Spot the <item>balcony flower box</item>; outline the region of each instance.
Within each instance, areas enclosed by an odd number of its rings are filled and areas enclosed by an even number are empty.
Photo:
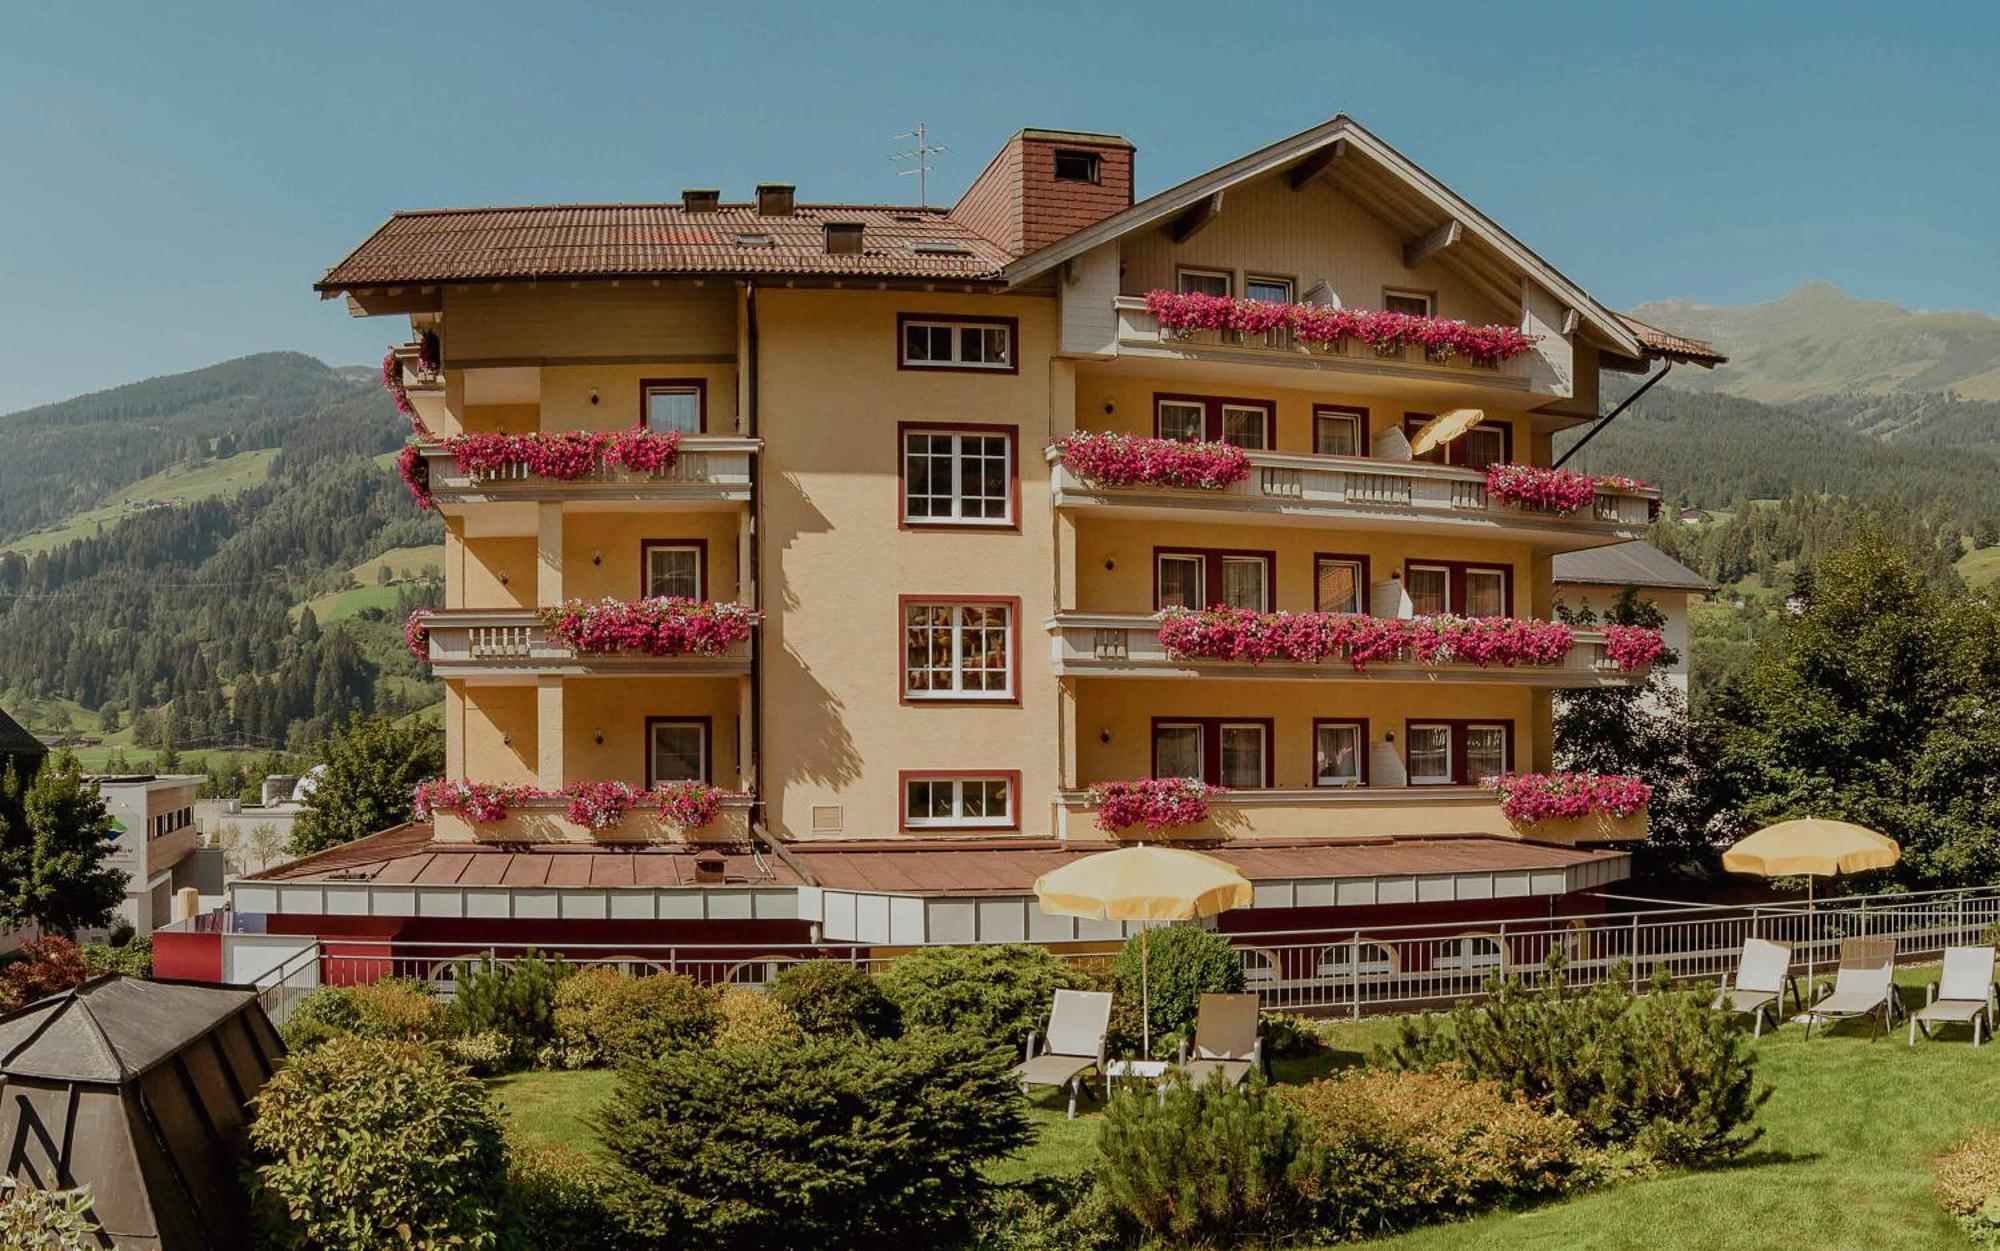
[[[1451,319],[1310,304],[1270,302],[1155,289],[1146,294],[1146,305],[1165,335],[1184,337],[1203,330],[1268,337],[1279,331],[1298,346],[1338,350],[1351,340],[1366,344],[1379,356],[1400,357],[1408,346],[1424,352],[1426,359],[1441,363],[1456,359],[1479,365],[1495,365],[1531,351],[1536,339],[1516,327],[1472,324]]]
[[[458,472],[477,477],[498,475],[519,469],[533,476],[560,481],[574,481],[608,469],[621,469],[642,475],[671,469],[679,457],[679,432],[657,432],[636,428],[623,431],[570,431],[517,434],[486,432],[450,436],[438,441],[409,443],[399,456],[398,468],[420,507],[433,504],[423,458],[427,449],[441,450],[451,455]],[[385,363],[385,381],[394,358]]]
[[[1605,655],[1623,673],[1631,674],[1645,670],[1657,659],[1664,649],[1664,639],[1661,631],[1653,628],[1616,624],[1603,626]]]
[[[651,597],[630,602],[609,598],[596,601],[572,600],[541,613],[542,622],[556,640],[581,654],[623,653],[659,657],[722,655],[735,645],[749,638],[761,614],[741,604],[702,601],[677,597]]]
[[[557,792],[529,785],[508,785],[457,779],[432,779],[417,786],[413,799],[414,820],[429,821],[439,812],[454,813],[475,824],[496,824],[505,820],[511,811],[539,801],[565,801],[564,815],[576,825],[600,833],[617,828],[631,809],[652,805],[668,822],[689,830],[703,829],[716,821],[727,793],[706,783],[689,781],[665,783],[646,791],[617,780],[597,780],[574,783]]]
[[[1149,778],[1132,781],[1103,782],[1089,787],[1088,806],[1095,812],[1095,823],[1101,831],[1114,834],[1140,825],[1152,833],[1198,825],[1209,817],[1209,799],[1224,789],[1188,778]]]
[[[1487,469],[1486,490],[1489,497],[1520,508],[1569,515],[1590,507],[1600,491],[1621,494],[1636,494],[1648,489],[1646,484],[1634,478],[1621,475],[1592,476],[1568,470],[1516,464],[1496,464]]]
[[[1251,465],[1245,451],[1230,444],[1211,441],[1179,441],[1113,432],[1075,433],[1051,445],[1067,472],[1100,487],[1148,486],[1220,490],[1250,477]]]
[[[1371,663],[1472,664],[1481,668],[1553,665],[1563,660],[1574,645],[1574,633],[1564,623],[1522,619],[1443,616],[1387,618],[1341,613],[1266,613],[1220,607],[1204,610],[1170,609],[1161,615],[1158,635],[1170,658],[1246,661],[1255,665],[1271,660],[1317,666],[1344,659],[1360,673]]]

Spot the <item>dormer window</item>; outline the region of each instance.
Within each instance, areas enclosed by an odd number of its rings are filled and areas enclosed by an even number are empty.
[[[959,243],[946,240],[920,240],[912,244],[912,251],[919,255],[967,256],[972,254],[971,249]]]
[[[1100,154],[1088,151],[1058,149],[1054,155],[1054,176],[1057,181],[1095,183],[1100,182],[1101,164]]]

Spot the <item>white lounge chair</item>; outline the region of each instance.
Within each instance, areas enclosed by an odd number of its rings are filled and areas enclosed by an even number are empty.
[[[1042,1048],[1037,1052],[1037,1033],[1029,1031],[1025,1060],[1011,1071],[1025,1091],[1030,1086],[1069,1086],[1068,1118],[1074,1118],[1084,1073],[1094,1069],[1102,1076],[1106,1058],[1105,1051],[1112,996],[1109,992],[1088,992],[1060,989],[1055,992],[1047,1029],[1040,1037]]]
[[[1259,996],[1254,993],[1203,993],[1200,997],[1193,1047],[1183,1041],[1178,1063],[1193,1085],[1202,1085],[1218,1072],[1231,1085],[1241,1084],[1262,1062],[1262,1045],[1259,1033]]]
[[[1966,1023],[1971,1026],[1975,1048],[1992,1033],[1992,1001],[1995,990],[1995,949],[1988,946],[1949,949],[1945,952],[1940,980],[1929,987],[1927,1004],[1910,1015],[1910,1046],[1914,1044],[1919,1027],[1929,1037],[1932,1022]]]
[[[1885,1033],[1893,1027],[1894,1020],[1901,1010],[1893,982],[1895,942],[1886,938],[1850,938],[1842,941],[1834,985],[1815,998],[1806,1010],[1805,1030],[1808,1038],[1815,1020],[1839,1020],[1880,1014]]]
[[[1782,1021],[1784,990],[1789,987],[1795,1007],[1804,1007],[1797,980],[1791,971],[1792,948],[1788,945],[1757,938],[1745,939],[1735,976],[1724,984],[1718,996],[1717,1006],[1753,1016],[1753,1037],[1760,1037],[1763,1020],[1768,1009],[1775,1030]]]

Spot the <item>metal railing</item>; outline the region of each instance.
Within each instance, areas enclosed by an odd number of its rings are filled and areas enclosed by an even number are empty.
[[[1442,921],[1397,926],[1226,934],[1243,963],[1247,988],[1258,993],[1265,1008],[1323,1016],[1407,1012],[1485,996],[1495,976],[1517,977],[1531,987],[1548,982],[1551,955],[1560,952],[1562,975],[1572,987],[1591,987],[1614,979],[1641,989],[1660,973],[1677,982],[1720,982],[1734,973],[1744,940],[1755,937],[1792,945],[1795,974],[1831,974],[1844,938],[1892,938],[1899,963],[1934,962],[1948,947],[1982,945],[2000,918],[2000,887],[1834,899],[1810,908],[1803,902],[1747,906],[1689,905],[1497,922]],[[268,1014],[281,1023],[301,996],[318,987],[361,984],[392,976],[425,981],[448,998],[462,978],[489,962],[505,966],[530,955],[558,956],[574,967],[611,967],[634,977],[676,973],[709,985],[764,986],[787,962],[828,958],[878,972],[901,954],[854,943],[679,944],[465,943],[308,939],[311,944],[255,982]],[[1058,946],[1054,954],[1073,960],[1109,960],[1116,944]]]

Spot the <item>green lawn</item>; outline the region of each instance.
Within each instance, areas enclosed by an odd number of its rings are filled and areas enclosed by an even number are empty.
[[[1967,584],[1975,590],[2000,582],[2000,545],[1971,551],[1962,556],[1954,567]]]
[[[1748,1156],[1729,1167],[1622,1184],[1530,1211],[1497,1213],[1370,1244],[1404,1251],[1523,1248],[1638,1249],[1868,1248],[1883,1251],[1967,1246],[1955,1226],[1932,1202],[1930,1159],[1974,1128],[2000,1124],[2000,1047],[1971,1048],[1963,1031],[1908,1048],[1901,1027],[1890,1037],[1861,1024],[1848,1024],[1806,1042],[1800,1027],[1789,1023],[1760,1043],[1760,1074],[1775,1090],[1759,1119],[1766,1135]],[[528,1073],[493,1084],[511,1122],[520,1133],[576,1142],[612,1083],[606,1073]],[[1065,1120],[1062,1098],[1050,1091],[1032,1101],[1038,1139],[1018,1156],[993,1167],[989,1175],[1003,1183],[1081,1171],[1093,1154],[1099,1114],[1091,1103],[1076,1121]],[[1280,1064],[1278,1079],[1298,1082],[1355,1062],[1393,1033],[1392,1020],[1333,1025],[1333,1052],[1308,1064]]]
[[[392,609],[405,584],[428,575],[441,575],[444,555],[443,544],[395,548],[355,565],[348,571],[358,585],[345,590],[320,595],[293,609],[292,616],[296,619],[303,608],[310,608],[318,621],[324,625],[351,617],[370,607]],[[379,582],[380,570],[387,568],[394,582],[384,584]]]
[[[177,465],[120,489],[113,498],[3,546],[26,557],[57,548],[70,541],[94,535],[100,526],[108,530],[119,521],[138,512],[150,504],[182,502],[240,494],[265,480],[278,449],[259,449],[193,466]]]

